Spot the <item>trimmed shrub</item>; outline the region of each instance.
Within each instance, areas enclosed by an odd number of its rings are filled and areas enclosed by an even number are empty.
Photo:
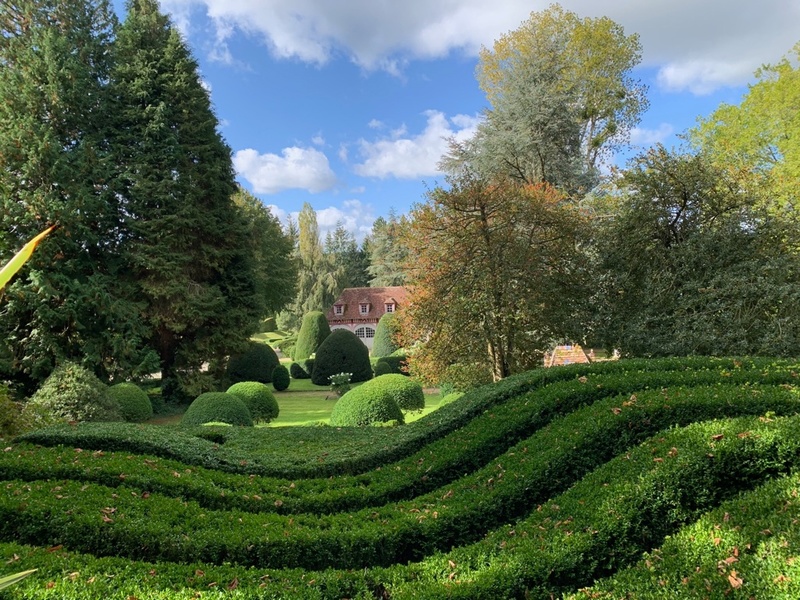
[[[259,325],[259,333],[267,333],[276,332],[277,328],[276,322],[274,317],[270,317],[261,321]]]
[[[263,383],[271,383],[273,371],[280,363],[276,353],[269,345],[263,343],[251,342],[247,351],[242,354],[231,357],[228,362],[227,373],[229,378],[232,383],[243,381],[257,381]]]
[[[226,393],[237,396],[247,407],[254,422],[269,422],[277,417],[279,413],[279,409],[277,401],[268,386],[259,382],[239,382],[229,387]]]
[[[293,355],[294,361],[300,361],[308,358],[315,353],[324,340],[331,334],[331,330],[324,314],[320,311],[312,311],[304,315],[298,335]]]
[[[221,422],[233,425],[252,426],[253,420],[248,408],[239,396],[232,394],[220,392],[207,392],[197,397],[189,406],[181,421],[181,425],[195,426],[213,422]]]
[[[148,394],[136,385],[128,382],[124,382],[111,386],[108,390],[109,394],[119,405],[122,416],[125,421],[132,422],[142,422],[152,418],[154,411]]]
[[[304,369],[306,373],[308,373],[310,379],[313,375],[314,367],[315,363],[315,359],[314,358],[310,358],[306,360],[305,360],[303,364],[304,364]]]
[[[29,403],[44,409],[54,416],[71,421],[114,421],[122,419],[120,408],[108,393],[108,387],[99,380],[94,374],[78,364],[69,362],[61,365],[54,370],[41,387],[31,398]]]
[[[400,424],[404,423],[403,413],[396,401],[391,395],[380,393],[376,390],[364,389],[364,385],[352,389],[341,397],[334,406],[329,421],[331,426],[364,426],[394,421]]]
[[[288,369],[283,364],[279,364],[273,371],[272,380],[273,386],[276,391],[283,391],[289,388],[290,382],[290,375]]]
[[[392,374],[393,371],[390,365],[386,362],[382,361],[377,361],[374,368],[374,374],[376,378],[383,375]]]
[[[394,354],[392,355],[379,358],[376,362],[376,370],[380,364],[381,366],[381,370],[389,373],[393,373],[405,375],[409,375],[407,368],[406,355],[404,354]]]
[[[367,348],[352,331],[344,329],[337,329],[330,334],[317,350],[311,377],[313,383],[317,385],[330,385],[329,376],[344,372],[351,373],[351,383],[366,381],[372,378],[372,369]]]
[[[439,403],[439,407],[449,404],[463,396],[465,392],[461,392],[455,391],[457,392],[452,392],[443,396]]]
[[[299,363],[293,362],[290,366],[289,371],[292,379],[309,379],[310,375]]]
[[[383,375],[363,384],[362,387],[366,387],[374,393],[386,394],[392,396],[402,410],[406,411],[421,410],[425,408],[425,399],[423,389],[420,383],[405,376],[398,374]]]
[[[388,356],[400,348],[394,340],[399,332],[399,325],[397,319],[396,313],[385,313],[378,322],[376,329],[371,353],[373,357],[383,357]]]

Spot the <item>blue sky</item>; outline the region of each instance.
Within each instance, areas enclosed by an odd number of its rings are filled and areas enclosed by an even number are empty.
[[[340,220],[361,240],[376,217],[408,212],[441,177],[435,168],[448,136],[470,136],[487,102],[474,77],[478,49],[517,27],[534,11],[548,7],[547,0],[161,0],[162,6],[184,34],[199,63],[226,140],[231,147],[239,181],[283,219],[309,202],[316,209],[322,235]],[[624,27],[626,34],[638,33],[643,49],[643,63],[633,74],[649,87],[650,108],[631,139],[638,147],[677,142],[676,135],[695,125],[697,117],[709,115],[721,102],[738,103],[758,65],[779,61],[800,39],[800,0],[564,0],[560,5],[585,17],[609,16]],[[124,18],[124,2],[113,0],[120,18]]]

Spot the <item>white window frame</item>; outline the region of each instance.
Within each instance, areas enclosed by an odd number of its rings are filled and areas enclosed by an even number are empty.
[[[365,315],[369,313],[369,311],[370,305],[367,303],[363,303],[359,305],[360,309],[360,313],[361,315]]]
[[[335,305],[334,306],[334,314],[337,315],[342,315],[343,313],[343,305],[339,304]]]

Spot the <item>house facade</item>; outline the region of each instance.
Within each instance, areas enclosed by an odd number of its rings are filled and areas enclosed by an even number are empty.
[[[378,321],[384,314],[397,312],[406,302],[407,290],[403,287],[397,286],[391,287],[377,287],[345,288],[326,314],[327,319],[331,330],[340,329],[347,329],[351,331],[371,350]]]

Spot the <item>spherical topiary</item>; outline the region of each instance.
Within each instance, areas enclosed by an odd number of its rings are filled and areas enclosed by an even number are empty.
[[[122,420],[120,406],[108,395],[108,387],[104,384],[92,373],[76,363],[64,363],[55,369],[45,381],[42,386],[31,398],[29,403],[38,406],[56,417],[72,421],[111,421]]]
[[[109,395],[119,404],[122,416],[125,421],[132,422],[143,422],[153,417],[153,406],[147,393],[133,383],[126,382],[111,386],[108,390]]]
[[[396,353],[389,356],[380,357],[376,362],[376,370],[379,365],[384,365],[380,368],[384,371],[380,374],[393,373],[405,375],[409,375],[407,368],[407,360],[405,355]]]
[[[259,382],[239,382],[229,387],[226,393],[237,396],[247,407],[254,422],[269,422],[277,417],[279,413],[279,409],[277,401],[268,386]]]
[[[273,370],[272,383],[276,391],[283,391],[289,388],[290,382],[290,375],[288,369],[282,364],[280,364]]]
[[[425,399],[423,389],[421,384],[403,375],[397,374],[385,374],[365,383],[361,386],[377,393],[391,396],[402,410],[409,411],[425,409]]]
[[[253,420],[245,403],[236,395],[220,392],[207,392],[199,396],[191,403],[183,417],[180,424],[192,426],[215,422],[221,422],[233,425],[252,426]]]
[[[399,331],[399,326],[396,313],[385,313],[380,319],[376,327],[371,354],[374,357],[380,357],[389,356],[399,348],[398,344],[394,341]]]
[[[344,329],[337,329],[330,334],[317,350],[313,370],[311,377],[313,383],[317,385],[328,385],[330,376],[339,373],[351,373],[351,382],[357,382],[366,381],[372,378],[372,369],[367,348],[351,331]]]
[[[308,358],[315,353],[324,340],[332,333],[328,323],[327,319],[323,313],[319,311],[312,311],[304,315],[295,346],[293,356],[294,360],[298,362]]]
[[[365,384],[347,392],[337,401],[332,410],[329,421],[330,425],[337,426],[364,426],[391,421],[403,424],[404,420],[402,411],[392,396],[370,388],[364,389]]]
[[[309,379],[310,375],[299,363],[293,362],[290,366],[290,372],[291,378],[296,379]]]
[[[243,381],[257,381],[263,383],[271,383],[273,370],[279,364],[279,360],[274,350],[267,344],[251,342],[247,351],[242,354],[231,357],[228,362],[227,373],[232,383]]]

